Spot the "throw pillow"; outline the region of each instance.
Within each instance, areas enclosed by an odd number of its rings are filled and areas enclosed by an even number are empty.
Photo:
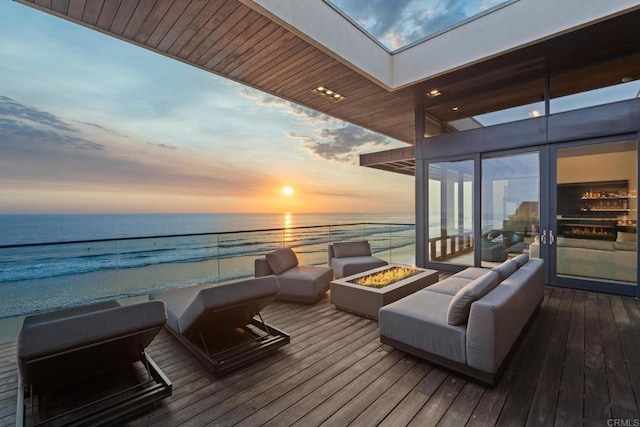
[[[346,242],[334,243],[333,246],[334,253],[336,258],[354,257],[365,256],[371,256],[371,251],[370,246],[368,241],[359,241],[355,242]]]
[[[489,272],[470,282],[457,292],[451,301],[447,313],[447,323],[454,326],[465,324],[469,316],[471,304],[483,296],[496,287],[499,283],[499,276],[494,270]]]
[[[297,257],[291,248],[283,248],[266,255],[266,259],[268,264],[271,269],[276,275],[281,274],[286,271],[298,265],[298,261]]]

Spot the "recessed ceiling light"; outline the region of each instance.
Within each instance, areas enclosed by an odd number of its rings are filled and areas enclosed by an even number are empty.
[[[622,84],[623,83],[627,83],[632,81],[635,80],[633,77],[629,76],[626,76],[621,79]]]
[[[460,109],[460,107],[456,106],[455,106],[450,110],[455,111],[459,111]]]
[[[538,117],[541,115],[540,111],[538,110],[533,110],[529,112],[529,116],[533,118]]]
[[[323,86],[319,86],[315,88],[310,91],[321,96],[326,97],[336,102],[346,99],[344,98],[346,97],[332,90],[330,90]]]
[[[441,95],[441,93],[438,89],[434,89],[427,92],[427,96],[429,97],[433,97]]]

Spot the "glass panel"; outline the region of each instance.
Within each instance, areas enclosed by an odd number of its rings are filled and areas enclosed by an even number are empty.
[[[443,93],[442,97],[427,98],[425,110],[430,116],[444,123],[449,131],[462,131],[544,116],[545,112],[544,96],[545,90],[545,83],[543,79],[539,79],[516,85],[506,85],[500,89],[481,93],[467,98],[464,93]],[[438,134],[438,128],[425,121],[425,134],[432,136]]]
[[[492,267],[510,258],[523,253],[529,253],[530,245],[536,241],[540,216],[539,207],[540,188],[539,165],[539,152],[482,159],[482,224],[481,257],[483,267]],[[535,251],[531,256],[539,257],[539,251]]]
[[[429,227],[428,234],[430,261],[446,262],[464,265],[473,265],[473,183],[474,175],[473,160],[463,160],[463,161],[435,163],[429,165],[428,187],[429,199],[428,221]]]
[[[399,3],[400,2],[364,2],[349,0],[324,0],[330,5],[347,17],[364,32],[391,51],[393,51],[438,34],[511,3],[511,0],[467,0],[455,5],[441,2],[437,0],[424,0]]]
[[[562,149],[558,149],[557,170],[557,228],[556,251],[558,276],[622,283],[637,287],[637,182],[636,141],[623,141]]]
[[[640,74],[640,53],[609,62],[596,65],[568,73],[552,77],[550,81],[551,98],[550,103],[550,113],[556,113],[636,98],[640,96],[640,80],[636,80]]]

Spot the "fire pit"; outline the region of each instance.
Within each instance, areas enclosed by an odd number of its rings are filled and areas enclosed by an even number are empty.
[[[331,303],[339,309],[351,312],[377,320],[378,310],[383,306],[400,299],[436,282],[439,275],[437,271],[392,264],[337,280],[331,282],[330,289]]]

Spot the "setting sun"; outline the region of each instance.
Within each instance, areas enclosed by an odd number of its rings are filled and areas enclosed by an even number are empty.
[[[281,191],[284,196],[291,196],[294,194],[294,190],[293,188],[289,186],[284,186]]]

